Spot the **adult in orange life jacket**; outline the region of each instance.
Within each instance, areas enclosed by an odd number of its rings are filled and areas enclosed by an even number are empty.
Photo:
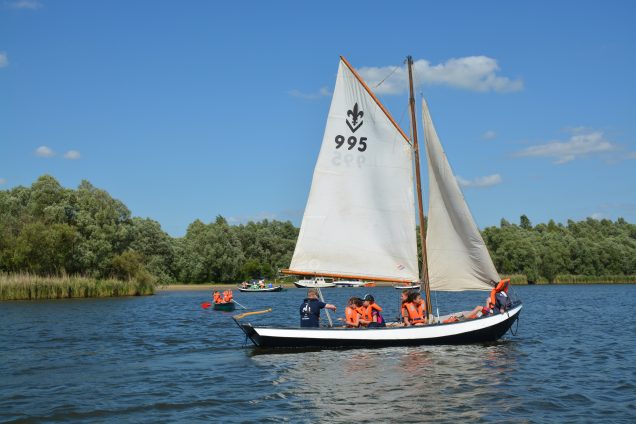
[[[493,310],[494,313],[503,313],[513,305],[507,293],[509,288],[510,280],[509,278],[507,279],[502,279],[491,292],[489,300],[488,307]]]
[[[233,296],[232,290],[225,290],[223,296],[223,303],[227,303],[232,302]]]
[[[214,303],[216,303],[217,304],[222,302],[222,299],[219,291],[217,290],[216,289],[213,293],[213,297]]]
[[[408,315],[404,323],[405,326],[418,325],[424,325],[426,322],[426,311],[423,300],[419,292],[415,292],[410,294],[405,305],[406,310]]]
[[[348,328],[356,328],[361,325],[360,320],[363,301],[356,297],[351,297],[348,302],[347,306],[345,309],[345,326]],[[343,320],[340,317],[339,320]]]
[[[366,294],[363,300],[363,305],[360,309],[362,316],[360,320],[361,324],[370,327],[385,327],[386,323],[380,312],[383,310],[379,305],[375,303],[374,298],[371,294]]]

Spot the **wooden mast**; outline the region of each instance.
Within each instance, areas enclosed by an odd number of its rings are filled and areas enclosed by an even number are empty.
[[[426,307],[428,315],[432,315],[432,308],[427,261],[424,214],[423,209],[423,202],[421,186],[419,147],[417,135],[417,131],[415,105],[412,70],[413,60],[411,56],[407,56],[407,61],[409,80],[409,85],[410,95],[409,99],[411,116],[412,138],[413,142],[414,156],[416,175],[416,187],[418,202],[420,240],[422,249],[422,269],[421,276],[425,294]]]

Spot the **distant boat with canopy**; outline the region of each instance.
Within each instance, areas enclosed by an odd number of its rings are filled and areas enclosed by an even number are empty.
[[[406,135],[351,65],[342,56],[321,148],[314,172],[311,188],[290,268],[281,272],[308,278],[325,278],[385,282],[407,287],[423,287],[429,324],[422,326],[347,329],[332,327],[328,310],[329,327],[313,328],[254,326],[249,323],[236,322],[254,344],[263,347],[299,347],[308,348],[371,347],[431,344],[456,344],[493,341],[502,337],[518,318],[522,307],[521,300],[515,300],[505,312],[464,321],[443,323],[445,317],[433,316],[430,291],[453,291],[493,290],[501,281],[448,162],[433,124],[426,101],[422,100],[422,117],[428,166],[429,196],[427,230],[420,224],[420,233],[423,249],[421,272],[418,265],[415,197],[418,203],[419,222],[424,223],[414,96],[411,57],[407,58],[410,84],[411,138]]]

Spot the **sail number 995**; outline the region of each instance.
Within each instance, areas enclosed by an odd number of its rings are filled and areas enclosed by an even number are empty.
[[[356,136],[351,136],[346,140],[347,148],[348,150],[352,150],[357,144],[358,146],[357,150],[361,152],[365,151],[367,147],[366,141],[368,137],[362,137],[358,140]],[[345,144],[345,137],[341,135],[338,135],[335,137],[336,149],[338,149]]]

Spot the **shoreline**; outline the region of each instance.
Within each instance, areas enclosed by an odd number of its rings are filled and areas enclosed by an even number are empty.
[[[234,284],[218,283],[220,284],[175,284],[159,285],[155,287],[155,292],[194,291],[232,290],[237,290],[238,286]],[[541,282],[533,284],[523,283],[512,283],[513,286],[553,286],[576,285],[621,285],[636,284],[636,282],[631,281],[619,282],[559,282],[553,283]],[[296,288],[293,283],[283,283],[274,285],[280,285],[285,289],[292,289]],[[376,284],[374,287],[394,287],[391,283],[382,282]],[[359,287],[362,288],[372,289],[373,287]]]

